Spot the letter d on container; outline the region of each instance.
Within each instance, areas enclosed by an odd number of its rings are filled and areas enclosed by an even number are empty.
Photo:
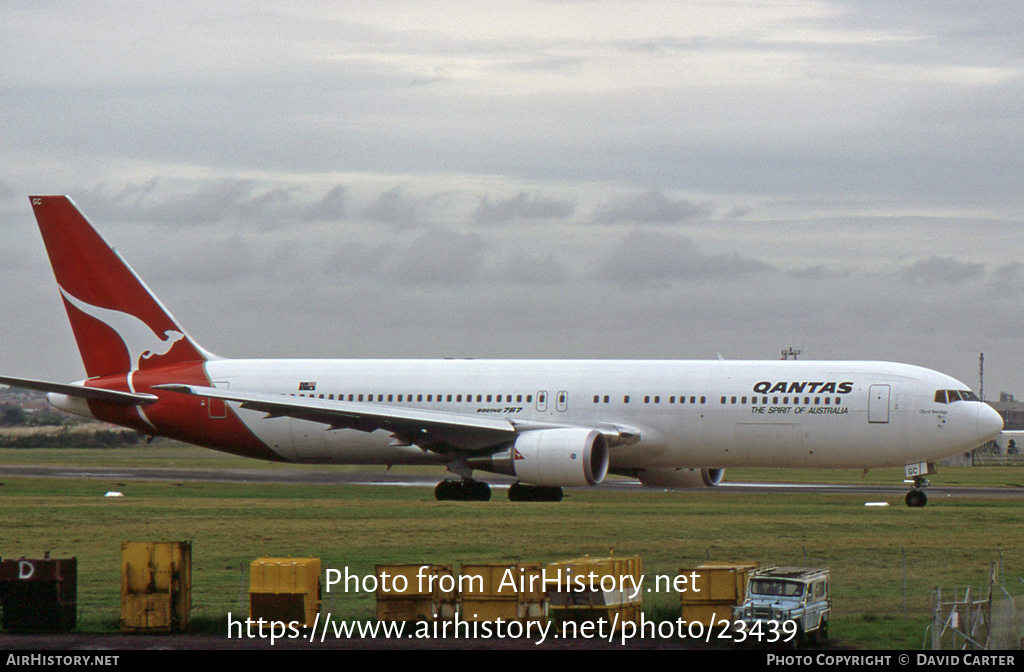
[[[34,574],[34,565],[29,561],[25,560],[21,560],[18,565],[19,569],[19,573],[18,578],[21,580],[26,580],[31,578]]]

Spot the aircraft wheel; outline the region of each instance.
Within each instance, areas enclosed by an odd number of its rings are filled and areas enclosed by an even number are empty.
[[[439,482],[435,488],[435,499],[438,501],[451,501],[459,499],[458,484],[456,481],[446,480],[445,481]]]
[[[907,506],[913,508],[922,508],[926,506],[927,502],[927,496],[923,491],[914,489],[907,493],[905,500]]]
[[[537,502],[558,502],[562,500],[563,496],[563,491],[561,487],[534,486],[524,484],[519,481],[509,487],[508,497],[510,501]]]
[[[491,498],[491,488],[487,483],[473,480],[463,481],[463,485],[466,489],[466,499],[469,501],[489,501]]]
[[[435,488],[435,500],[440,501],[489,501],[491,497],[490,486],[486,483],[470,479],[465,479],[460,481],[446,480],[439,483]]]

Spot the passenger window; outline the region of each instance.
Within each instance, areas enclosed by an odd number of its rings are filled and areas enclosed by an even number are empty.
[[[737,402],[737,398],[734,396],[732,396],[730,402],[732,404],[736,404]]]
[[[526,400],[527,403],[532,403],[532,396],[534,395],[527,395]]]
[[[783,400],[783,404],[787,404],[789,403],[789,399],[788,397],[784,397]]]
[[[452,396],[453,395],[449,394],[447,396],[447,401],[450,402],[452,401]]]
[[[609,403],[609,396],[607,395],[606,394],[603,398],[603,402],[605,403]]]
[[[660,395],[656,395],[654,398],[654,403],[656,404],[660,403]]]
[[[705,396],[701,396],[700,398],[700,402],[701,404],[705,404],[706,402],[706,398]],[[694,403],[692,402],[693,398],[691,398],[691,403]]]
[[[490,394],[486,396],[486,400],[489,404],[492,400],[492,394],[491,396]]]
[[[462,395],[460,394],[456,396],[456,400],[457,402],[461,402],[462,400]]]
[[[778,397],[773,397],[772,400],[772,404],[777,406],[779,399]]]
[[[670,396],[669,401],[668,403],[672,404],[675,403],[675,396]]]
[[[623,398],[623,403],[629,404],[630,399],[629,395],[625,395]]]
[[[393,396],[394,395],[390,394],[388,396],[388,402],[392,402],[393,400]]]
[[[521,403],[522,401],[522,395],[517,395],[516,400],[517,403]]]
[[[644,403],[650,403],[650,396],[645,396],[644,399]]]
[[[362,402],[363,400],[363,396],[364,395],[360,394],[358,396],[358,401]]]
[[[497,395],[496,400],[496,402],[502,402],[502,395]]]
[[[722,404],[726,404],[727,397],[723,396],[720,398],[720,403]]]
[[[743,396],[740,403],[745,404],[747,403],[747,397]]]
[[[594,395],[593,400],[594,403],[599,403],[599,395]]]
[[[697,399],[693,396],[691,396],[690,399],[690,403],[693,404],[695,403],[695,399]],[[701,403],[704,403],[704,397],[701,397]]]
[[[824,403],[825,405],[829,405],[830,403],[830,397],[825,397],[824,399]]]

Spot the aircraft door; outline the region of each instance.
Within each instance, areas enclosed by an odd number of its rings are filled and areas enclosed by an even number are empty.
[[[538,391],[536,397],[536,408],[538,412],[545,412],[547,407],[547,391]]]
[[[568,393],[565,391],[559,391],[556,396],[556,409],[560,412],[565,412],[567,409],[568,397]]]
[[[868,423],[889,423],[890,385],[871,385],[869,389]]]

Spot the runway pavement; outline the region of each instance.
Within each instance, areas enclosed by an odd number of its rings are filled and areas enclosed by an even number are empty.
[[[360,485],[432,488],[449,474],[439,468],[436,475],[390,473],[381,471],[349,472],[272,469],[194,469],[139,467],[84,467],[72,466],[0,465],[0,478],[13,477],[92,479],[110,481],[150,480],[180,482],[275,483],[283,484]],[[707,492],[735,493],[740,492],[792,492],[859,495],[902,496],[907,492],[908,486],[896,483],[891,485],[869,484],[810,484],[725,482]],[[946,497],[1016,498],[1024,499],[1024,487],[933,486],[926,491],[931,499]],[[606,490],[659,492],[657,488],[644,488],[637,480],[615,479],[596,487]],[[506,488],[516,479],[487,474],[483,479],[496,489]]]

